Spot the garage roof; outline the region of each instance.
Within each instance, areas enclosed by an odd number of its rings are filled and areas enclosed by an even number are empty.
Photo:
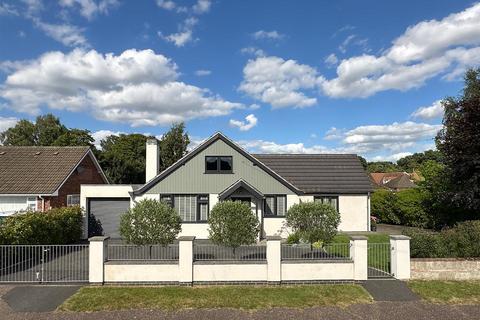
[[[323,193],[328,194],[340,193],[345,194],[355,194],[373,191],[372,185],[358,157],[354,154],[254,154],[253,156],[299,189],[306,193],[315,194]]]
[[[89,147],[47,147],[13,146],[0,146],[0,194],[32,194],[45,195],[54,193],[70,175],[86,155],[90,153],[96,163]]]

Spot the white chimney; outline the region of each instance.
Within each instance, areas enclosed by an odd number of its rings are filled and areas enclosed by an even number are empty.
[[[150,181],[152,179],[158,174],[159,166],[159,152],[158,143],[157,139],[147,139],[146,146],[146,182]]]

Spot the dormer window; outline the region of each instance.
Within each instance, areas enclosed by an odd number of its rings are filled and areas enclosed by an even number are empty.
[[[233,161],[232,156],[206,156],[205,159],[205,173],[232,173],[233,169]]]

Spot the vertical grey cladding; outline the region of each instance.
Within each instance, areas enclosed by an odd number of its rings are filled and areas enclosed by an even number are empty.
[[[198,154],[147,191],[146,194],[173,193],[190,193],[199,194],[204,193],[215,194],[219,193],[238,180],[243,179],[264,194],[293,194],[295,193],[262,169],[255,165],[250,161],[223,141],[219,139]],[[233,174],[205,174],[205,156],[233,156]]]

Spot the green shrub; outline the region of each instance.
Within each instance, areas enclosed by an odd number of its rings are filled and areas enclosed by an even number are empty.
[[[461,258],[480,257],[480,221],[467,221],[459,223],[452,228],[443,230],[440,232],[430,232],[419,230],[405,230],[404,234],[411,237],[410,245],[411,255],[414,258],[427,258],[456,257]]]
[[[379,189],[372,193],[371,198],[371,214],[379,219],[381,223],[392,224],[399,224],[401,223],[395,211],[397,198],[395,193],[384,189]]]
[[[414,227],[419,227],[424,228],[428,226],[430,220],[429,215],[425,211],[422,203],[424,199],[423,194],[419,188],[413,188],[400,191],[396,194],[395,211],[397,216],[400,220],[401,224]]]
[[[213,243],[229,247],[234,249],[242,245],[247,245],[255,243],[260,232],[259,221],[256,215],[254,214],[249,206],[239,201],[223,201],[217,203],[212,209],[208,218],[209,228],[209,238]]]
[[[291,228],[295,234],[296,232],[300,239],[311,244],[319,241],[327,243],[331,241],[337,233],[337,229],[340,222],[340,214],[330,205],[317,202],[302,202],[304,203],[295,204],[287,211],[286,218],[286,226]]]
[[[73,207],[69,207],[55,208],[45,212],[35,212],[31,211],[6,217],[0,225],[0,244],[24,244],[28,245],[43,244],[66,244],[78,242],[82,234],[82,223],[83,217],[81,208],[77,206]]]
[[[120,233],[123,239],[128,243],[139,245],[147,245],[156,244],[167,245],[174,241],[181,230],[181,219],[177,212],[170,206],[164,202],[151,199],[143,199],[127,212],[121,216],[120,225]]]
[[[287,238],[286,242],[289,244],[296,244],[300,243],[300,237],[298,233],[291,233]]]

